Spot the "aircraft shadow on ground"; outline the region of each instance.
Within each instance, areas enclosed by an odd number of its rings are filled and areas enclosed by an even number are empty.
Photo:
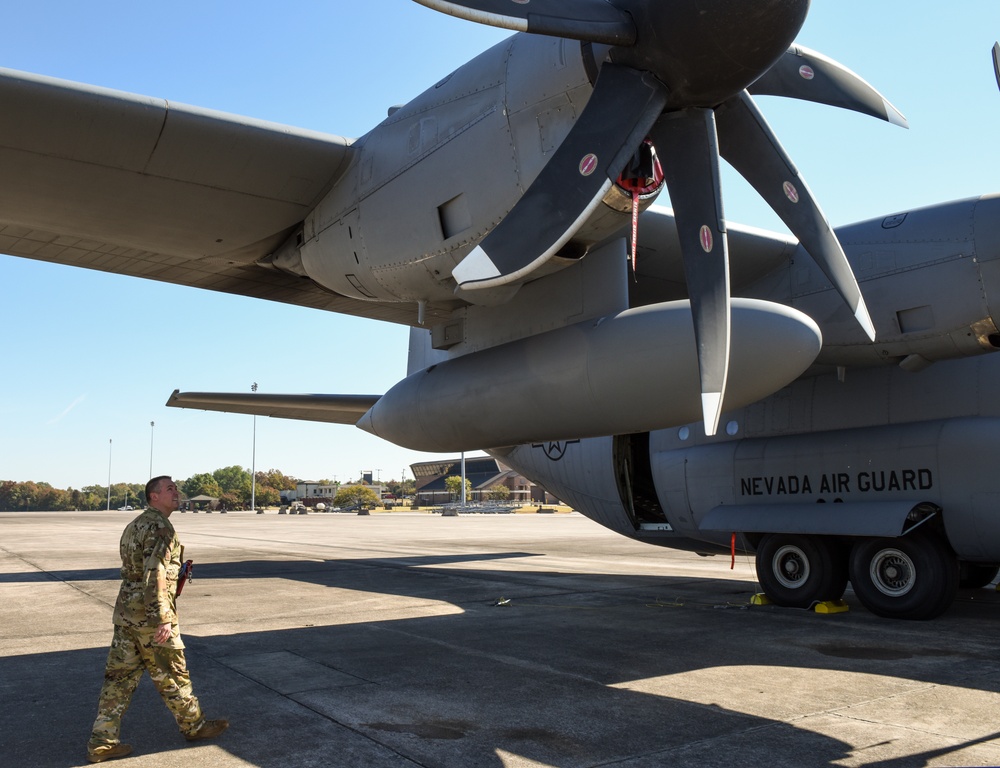
[[[652,577],[455,567],[529,556],[522,552],[325,561],[268,560],[202,564],[195,572],[200,581],[247,579],[246,599],[253,599],[253,578],[282,578],[341,589],[438,600],[462,609],[445,615],[258,631],[204,637],[186,633],[193,680],[209,715],[226,714],[234,724],[217,744],[242,761],[265,768],[295,764],[502,766],[502,752],[551,766],[585,765],[668,752],[671,766],[730,764],[761,739],[778,765],[808,753],[811,765],[833,764],[850,756],[852,745],[804,726],[747,714],[702,696],[696,701],[684,698],[684,680],[693,675],[735,690],[748,684],[737,670],[825,670],[1000,692],[1000,662],[959,642],[973,630],[986,638],[998,630],[1000,600],[986,591],[975,606],[962,602],[936,623],[881,621],[856,606],[851,614],[823,618],[801,611],[741,608],[754,585],[722,579]],[[5,701],[23,704],[0,709],[0,732],[16,734],[10,763],[55,768],[81,764],[84,744],[92,721],[106,648],[0,657],[0,691]],[[125,735],[143,754],[166,753],[185,746],[146,678],[125,721]],[[117,569],[54,572],[48,577],[68,581],[117,579]],[[959,746],[876,763],[894,768],[923,765]],[[652,693],[624,685],[666,678]],[[37,581],[32,574],[4,574],[4,583]],[[740,596],[731,603],[710,604],[705,595]],[[512,603],[493,606],[499,588]]]
[[[485,553],[462,555],[424,555],[411,557],[356,560],[327,560],[322,562],[292,559],[280,560],[238,561],[196,564],[195,573],[199,579],[259,578],[304,577],[300,580],[323,583],[319,578],[311,578],[317,574],[328,574],[339,564],[344,566],[367,563],[387,568],[408,568],[469,562],[542,556],[538,553],[518,552],[503,553]],[[120,570],[116,567],[96,569],[70,569],[62,570],[0,573],[0,584],[33,583],[57,581],[116,581],[120,579]]]

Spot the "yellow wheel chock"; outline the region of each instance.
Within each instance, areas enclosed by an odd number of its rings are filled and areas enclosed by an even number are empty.
[[[849,607],[845,600],[839,600],[818,602],[813,609],[817,614],[832,614],[848,612]],[[763,593],[757,593],[750,598],[750,604],[758,606],[768,605],[772,604],[769,598]]]

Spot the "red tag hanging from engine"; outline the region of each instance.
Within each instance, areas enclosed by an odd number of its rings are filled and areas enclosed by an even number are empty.
[[[657,192],[663,184],[664,176],[652,143],[649,139],[645,139],[615,183],[631,196],[631,261],[634,280],[636,273],[638,221],[642,197]]]

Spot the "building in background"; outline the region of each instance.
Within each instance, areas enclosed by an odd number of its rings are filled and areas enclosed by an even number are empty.
[[[313,481],[298,481],[295,490],[283,491],[281,495],[281,503],[286,506],[296,502],[312,508],[321,502],[327,507],[334,506],[333,501],[340,490],[358,484],[354,483],[343,484],[338,482],[324,483]],[[385,486],[366,482],[364,486],[368,487],[382,499],[385,492]]]
[[[509,491],[508,501],[524,504],[533,503],[545,504],[559,503],[558,499],[550,495],[542,488],[492,457],[486,456],[466,458],[466,478],[472,486],[472,502],[487,501],[492,488],[498,485],[504,485]],[[414,505],[429,506],[447,503],[452,500],[445,486],[446,477],[462,475],[461,457],[440,461],[424,462],[410,465],[416,482]]]

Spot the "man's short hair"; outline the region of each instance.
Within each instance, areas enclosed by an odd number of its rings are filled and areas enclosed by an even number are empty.
[[[159,493],[159,486],[162,481],[167,481],[172,480],[170,476],[165,475],[161,476],[155,477],[148,481],[145,487],[145,493],[146,503],[149,505],[151,493]]]

